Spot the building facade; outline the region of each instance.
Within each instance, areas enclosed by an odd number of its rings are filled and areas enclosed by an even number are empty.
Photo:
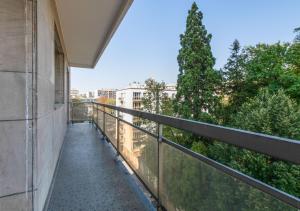
[[[71,99],[79,98],[80,96],[79,90],[75,89],[71,89],[70,91],[70,95]]]
[[[95,90],[94,93],[94,98],[97,98],[95,99],[103,97],[110,99],[116,99],[116,91],[118,90],[114,89],[97,89],[99,90]]]
[[[140,110],[142,107],[142,99],[147,90],[144,84],[136,83],[130,83],[129,86],[124,89],[118,90],[116,93],[116,106],[118,106],[126,108]],[[164,93],[167,97],[174,99],[176,94],[176,86],[173,84],[167,84]],[[132,116],[127,114],[124,114],[123,119],[131,123],[134,123],[134,120]]]
[[[150,138],[147,135],[141,131],[127,124],[120,124],[120,130],[119,128],[120,136],[120,148],[123,153],[127,155],[135,169],[139,169],[142,171],[148,171],[147,169],[143,169],[144,166],[139,165],[140,161],[140,154],[142,150],[145,146],[145,142],[140,140],[146,140]],[[144,84],[136,83],[132,83],[124,89],[118,90],[116,93],[116,106],[122,107],[130,109],[141,110],[143,106],[142,103],[142,99],[147,91]],[[140,119],[129,114],[120,113],[120,118],[132,124],[140,127],[143,123]],[[172,84],[167,84],[166,89],[164,93],[167,97],[171,98],[175,98],[176,92],[176,86]]]
[[[50,0],[0,0],[0,7],[0,136],[0,211],[33,210],[42,211],[45,206],[66,131],[70,116],[69,100],[70,92],[70,67],[93,68],[107,45],[132,2],[131,0],[119,1],[88,1],[74,0],[70,1]]]

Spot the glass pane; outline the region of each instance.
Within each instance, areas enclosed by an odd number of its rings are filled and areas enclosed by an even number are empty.
[[[114,146],[117,148],[117,127],[116,129],[117,123],[117,119],[107,114],[105,116],[105,133],[108,137]]]
[[[133,115],[121,112],[119,112],[119,118],[127,122],[129,122],[138,127],[150,132],[154,134],[157,134],[157,123],[152,121],[135,116],[133,116]]]
[[[103,132],[103,113],[98,107],[98,111],[96,112],[98,112],[97,117],[98,118],[97,121],[98,126]]]
[[[93,121],[96,121],[97,117],[97,105],[93,104],[93,116],[92,114]]]
[[[72,121],[79,122],[87,121],[91,120],[91,119],[93,112],[93,108],[91,104],[89,103],[73,103],[72,106]]]
[[[168,210],[228,210],[239,211],[268,210],[272,211],[277,210],[297,210],[271,196],[240,181],[193,157],[165,143],[162,143],[160,149],[160,191],[160,198],[163,206]]]
[[[120,146],[119,144],[120,153],[125,159],[132,169],[133,169],[155,196],[157,196],[158,164],[158,154],[157,139],[154,137],[142,131],[137,129],[126,123],[120,121]]]

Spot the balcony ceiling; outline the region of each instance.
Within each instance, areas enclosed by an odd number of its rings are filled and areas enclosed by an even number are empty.
[[[69,62],[71,66],[75,67],[94,68],[104,50],[127,11],[133,0],[55,0],[61,31],[62,38]]]

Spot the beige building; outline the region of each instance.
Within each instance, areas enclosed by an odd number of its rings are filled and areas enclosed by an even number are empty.
[[[110,40],[130,5],[132,1],[128,0],[119,1],[115,0],[108,1],[96,0],[91,1],[81,0],[0,0],[0,125],[0,211],[34,210],[38,211],[43,210],[47,197],[65,134],[69,119],[70,67],[93,68]]]

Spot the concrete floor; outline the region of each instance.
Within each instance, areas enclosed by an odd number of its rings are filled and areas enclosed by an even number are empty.
[[[84,123],[78,124],[70,125],[67,132],[59,163],[57,169],[52,192],[48,205],[48,211],[74,210],[149,210],[141,195],[128,180],[128,176],[117,161],[115,161],[115,156],[111,148],[91,124]]]

